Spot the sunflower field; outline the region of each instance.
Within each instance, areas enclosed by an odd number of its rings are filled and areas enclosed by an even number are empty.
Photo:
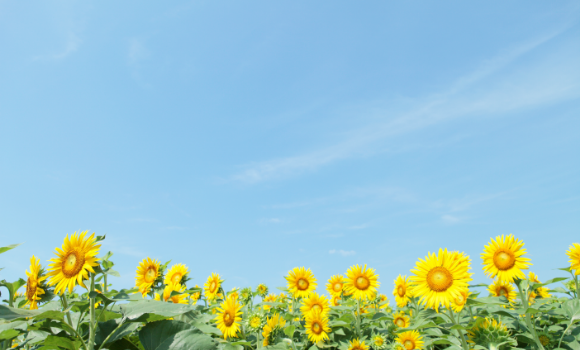
[[[522,241],[512,235],[495,237],[483,250],[481,257],[485,274],[491,279],[490,284],[472,284],[471,258],[463,253],[443,249],[419,259],[408,275],[399,275],[394,281],[392,306],[386,294],[380,292],[379,276],[372,267],[355,265],[321,283],[309,268],[301,267],[292,268],[285,277],[288,285],[274,289],[263,285],[225,291],[219,273],[212,273],[203,286],[191,285],[189,268],[183,263],[171,265],[146,257],[137,265],[134,288],[114,290],[107,277],[120,275],[113,268],[112,253],[101,254],[100,243],[106,237],[91,235],[86,231],[66,236],[61,248],[56,248],[55,257],[44,267],[36,256],[31,257],[25,279],[0,283],[8,292],[0,307],[0,349],[133,350],[251,350],[255,349],[290,350],[338,349],[342,350],[485,349],[580,349],[580,297],[578,276],[580,272],[580,244],[574,243],[567,252],[571,266],[560,268],[571,276],[542,282],[535,273],[527,271],[531,265]],[[17,246],[0,247],[0,254]]]

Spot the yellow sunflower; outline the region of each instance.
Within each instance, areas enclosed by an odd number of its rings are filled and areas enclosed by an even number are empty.
[[[410,326],[410,318],[402,311],[397,312],[399,313],[393,314],[393,321],[394,325],[398,328],[406,328]]]
[[[343,287],[356,299],[370,299],[375,295],[380,284],[378,281],[378,276],[373,268],[367,268],[366,265],[362,266],[357,265],[350,267],[346,274],[346,280]]]
[[[417,262],[416,267],[412,272],[415,274],[409,278],[413,284],[413,294],[420,298],[420,303],[426,305],[426,307],[434,309],[438,312],[440,304],[448,307],[453,300],[459,296],[461,291],[467,289],[469,281],[471,281],[471,274],[468,273],[469,265],[456,260],[451,259],[447,250],[440,249],[438,255],[429,253],[425,260],[421,259]]]
[[[575,271],[575,275],[580,275],[580,244],[576,243],[573,243],[569,248],[569,249],[566,253],[570,259],[569,261],[571,265],[570,268]]]
[[[365,343],[364,341],[359,341],[359,339],[353,339],[353,340],[349,342],[349,345],[348,350],[368,350],[369,348]]]
[[[223,334],[226,341],[228,337],[235,337],[240,328],[241,314],[242,314],[241,310],[242,306],[238,303],[237,299],[230,296],[225,301],[221,303],[218,309],[218,314],[215,319],[217,323],[217,327]]]
[[[261,296],[263,297],[267,295],[268,291],[268,287],[264,284],[259,284],[257,288],[257,293]]]
[[[288,296],[284,293],[280,293],[277,297],[277,301],[283,303],[289,302],[288,301]]]
[[[139,289],[139,291],[144,298],[148,294],[151,288],[155,281],[159,276],[160,261],[156,260],[151,260],[149,257],[144,259],[140,262],[136,272],[136,285]]]
[[[201,292],[195,292],[190,295],[190,299],[191,299],[193,304],[194,304],[199,300],[201,296]],[[195,288],[201,288],[197,285],[195,285]]]
[[[165,276],[164,280],[164,284],[168,285],[171,284],[182,284],[182,282],[187,276],[189,271],[185,264],[174,264],[168,271]]]
[[[188,304],[188,303],[187,299],[188,295],[187,293],[182,293],[185,291],[186,287],[179,284],[170,284],[165,286],[163,294],[163,300],[167,302],[170,299],[172,303],[179,304]],[[172,291],[178,292],[183,294],[172,296],[171,295]]]
[[[267,318],[266,325],[265,325],[262,333],[263,339],[263,345],[267,347],[270,343],[272,332],[273,332],[278,329],[282,329],[285,325],[287,321],[278,314],[276,314],[271,317]]]
[[[410,297],[412,297],[410,282],[407,276],[403,276],[399,275],[394,281],[395,287],[393,291],[393,296],[394,294],[397,306],[401,308],[407,306],[408,302],[410,301]]]
[[[324,315],[326,315],[330,309],[328,300],[325,295],[320,295],[316,292],[312,292],[306,298],[302,299],[302,305],[300,309],[303,315],[307,315],[309,313],[314,310],[318,310]]]
[[[336,295],[334,297],[333,295],[331,302],[333,307],[334,306],[339,306],[341,303],[341,297],[340,295]]]
[[[315,343],[329,339],[328,334],[331,330],[328,325],[329,321],[326,315],[319,310],[315,309],[308,313],[305,317],[306,322],[305,324],[306,334],[308,335],[308,339],[314,343]]]
[[[307,297],[309,293],[315,290],[317,286],[316,279],[312,273],[310,269],[306,269],[303,267],[297,267],[290,271],[289,270],[288,276],[285,277],[288,283],[288,289],[290,293],[292,293],[295,298]]]
[[[463,289],[465,290],[460,290],[459,295],[458,295],[452,300],[451,304],[451,308],[452,308],[454,312],[460,312],[464,307],[470,294],[469,290],[467,289]]]
[[[491,239],[490,245],[485,246],[484,253],[481,254],[483,261],[485,274],[492,278],[496,277],[502,281],[513,282],[515,278],[525,279],[525,275],[522,270],[528,269],[530,259],[524,257],[527,251],[523,248],[524,243],[511,234],[507,236],[497,236],[495,240]]]
[[[396,341],[404,346],[406,350],[422,349],[424,342],[418,331],[412,330],[414,331],[408,331],[400,333],[396,339]]]
[[[514,303],[517,297],[517,294],[514,287],[511,283],[507,282],[503,282],[497,279],[489,286],[488,290],[491,296],[497,297],[501,296],[505,297],[510,303]]]
[[[379,297],[379,308],[382,309],[387,309],[389,306],[389,301],[387,296],[383,294],[380,294]]]
[[[40,264],[39,259],[34,256],[32,256],[30,260],[30,272],[25,271],[27,276],[28,276],[26,286],[26,292],[25,296],[26,300],[26,305],[30,305],[30,310],[38,309],[38,302],[45,293],[44,288],[43,290],[44,285],[43,281],[47,278]]]
[[[73,289],[77,283],[86,289],[83,280],[89,279],[89,272],[95,273],[93,267],[98,266],[98,259],[96,256],[99,252],[100,245],[97,245],[94,233],[86,238],[87,231],[83,231],[79,236],[76,232],[69,236],[65,237],[62,249],[56,248],[56,252],[57,258],[50,259],[53,263],[48,265],[50,266],[48,275],[50,278],[49,285],[56,285],[55,290],[56,294],[62,294],[68,289],[69,293],[72,293]]]
[[[263,302],[276,302],[277,296],[274,294],[270,294],[264,298]],[[266,310],[268,310],[272,307],[269,305],[263,305],[263,309]]]
[[[548,293],[549,289],[545,287],[539,287],[534,290],[541,298],[548,298],[552,296]],[[537,283],[541,283],[538,278],[537,275],[532,272],[529,272],[529,280],[532,282]]]
[[[343,290],[344,281],[344,277],[341,275],[334,275],[329,279],[327,285],[326,283],[326,288],[332,297],[336,295],[340,296]]]
[[[207,281],[204,285],[205,297],[206,295],[207,300],[215,300],[218,295],[218,293],[220,289],[221,283],[224,281],[220,279],[220,278],[219,274],[213,273],[208,277]]]

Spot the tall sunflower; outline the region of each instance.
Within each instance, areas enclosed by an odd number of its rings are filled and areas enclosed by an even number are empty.
[[[320,295],[316,292],[312,292],[306,298],[302,299],[302,305],[300,309],[303,315],[306,315],[315,310],[319,311],[321,314],[326,315],[330,309],[328,300],[325,295]]]
[[[182,293],[185,291],[186,287],[186,286],[178,284],[170,284],[165,286],[163,293],[163,300],[167,302],[170,299],[172,303],[179,304],[188,304],[188,302],[187,297],[190,296],[186,293]],[[173,291],[181,293],[177,295],[171,296],[171,294]]]
[[[503,282],[497,279],[489,286],[488,290],[491,296],[497,297],[501,296],[505,297],[510,303],[514,303],[517,297],[517,294],[514,287],[511,283],[507,282]]]
[[[332,297],[336,295],[340,296],[343,290],[344,281],[344,277],[341,275],[334,275],[329,279],[327,285],[326,283],[326,288]]]
[[[424,342],[419,332],[415,330],[411,331],[401,332],[396,339],[396,341],[404,346],[406,350],[422,349]]]
[[[393,321],[394,325],[398,328],[406,328],[410,326],[410,318],[402,311],[397,312],[399,313],[393,314]]]
[[[230,296],[225,301],[221,303],[218,309],[218,314],[215,319],[217,323],[217,327],[223,334],[226,341],[228,337],[235,337],[240,328],[241,314],[242,314],[241,310],[242,306],[238,303],[237,299]]]
[[[187,277],[189,271],[185,264],[174,264],[168,271],[165,276],[164,280],[164,284],[168,285],[171,284],[183,284],[184,280],[188,278]]]
[[[310,269],[306,269],[303,267],[297,267],[290,271],[289,270],[288,276],[284,277],[287,281],[288,287],[289,292],[292,293],[295,298],[307,297],[309,293],[315,290],[317,286],[316,279]]]
[[[48,276],[46,276],[43,269],[40,264],[39,259],[33,255],[30,260],[30,272],[25,271],[27,276],[26,288],[26,292],[25,296],[26,300],[26,305],[30,305],[30,310],[38,309],[38,302],[42,297],[40,296],[45,294],[44,286],[44,282]]]
[[[155,281],[159,276],[160,262],[157,260],[152,260],[148,257],[140,262],[137,268],[135,280],[136,280],[136,285],[139,289],[139,291],[144,298],[148,294],[151,288]]]
[[[403,276],[399,275],[394,281],[395,287],[393,291],[393,295],[395,296],[395,300],[398,307],[401,308],[406,306],[410,300],[410,297],[412,297],[411,288],[410,282],[407,276]]]
[[[49,265],[48,275],[50,278],[49,285],[56,285],[55,290],[56,294],[62,294],[68,289],[69,293],[72,293],[73,289],[77,283],[86,288],[83,281],[89,278],[89,272],[95,273],[93,267],[98,266],[99,258],[95,257],[99,252],[100,245],[96,244],[94,233],[87,237],[88,230],[78,234],[76,232],[69,236],[65,237],[62,249],[56,248],[56,252],[57,258],[50,259],[53,263]]]
[[[453,299],[451,303],[451,307],[453,311],[459,313],[464,307],[470,294],[469,290],[467,289],[463,289],[465,290],[460,290],[459,294]]]
[[[483,261],[485,274],[492,278],[496,277],[502,281],[513,282],[515,278],[525,279],[525,275],[522,270],[528,269],[530,259],[523,256],[526,254],[526,249],[523,248],[524,244],[520,239],[517,239],[511,234],[507,236],[502,235],[492,239],[489,245],[485,246],[484,251],[481,255]]]
[[[575,275],[580,275],[580,244],[576,243],[573,243],[569,248],[569,249],[566,253],[570,259],[569,261],[571,265],[570,269],[575,270]]]
[[[306,322],[305,324],[306,334],[308,335],[308,339],[314,343],[315,343],[329,339],[328,334],[331,330],[329,326],[328,327],[329,321],[326,315],[319,310],[316,309],[308,313],[305,317]]]
[[[270,345],[274,332],[283,328],[287,321],[278,314],[276,314],[271,317],[268,317],[262,333],[263,339],[263,345],[266,346]]]
[[[368,350],[369,348],[365,343],[364,341],[359,341],[358,337],[357,339],[353,339],[352,341],[349,341],[349,345],[348,350]]]
[[[355,299],[370,299],[375,295],[380,284],[378,281],[378,276],[373,268],[367,268],[366,264],[363,266],[355,265],[350,267],[347,272],[344,287]]]
[[[220,278],[219,274],[213,273],[208,277],[207,281],[204,285],[204,289],[206,298],[211,301],[212,300],[216,299],[217,296],[219,292],[221,284],[224,281],[220,279]]]
[[[425,260],[419,259],[414,270],[411,271],[415,274],[409,278],[413,284],[413,292],[414,296],[420,297],[420,303],[426,305],[426,307],[434,309],[438,312],[440,304],[448,307],[454,298],[458,297],[461,291],[468,288],[468,282],[472,280],[470,272],[468,274],[469,264],[463,263],[459,261],[450,259],[450,253],[446,250],[440,249],[438,255],[429,253]]]

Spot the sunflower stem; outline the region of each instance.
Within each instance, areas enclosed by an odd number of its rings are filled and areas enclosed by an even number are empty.
[[[456,330],[460,336],[462,344],[463,349],[465,350],[469,350],[469,347],[466,340],[464,335],[461,329],[458,329]],[[455,319],[454,314],[454,313],[451,307],[448,308],[450,318],[452,321],[452,323],[459,326],[459,315],[457,315],[457,320]]]
[[[357,334],[359,338],[359,340],[362,336],[360,328],[360,299],[357,298],[356,301],[356,308],[357,308],[355,313],[356,323],[356,328]]]
[[[574,275],[575,284],[576,288],[575,292],[577,300],[578,299],[580,299],[580,293],[579,284],[579,280],[578,275]]]
[[[68,323],[72,329],[73,327],[72,321],[70,313],[68,309],[68,304],[67,302],[65,293],[63,292],[64,293],[60,296],[62,304],[63,304],[63,309],[67,312],[65,312],[67,319]]]
[[[94,350],[94,344],[96,327],[95,316],[95,299],[94,295],[95,287],[95,274],[90,272],[90,294],[94,296],[90,296],[90,320],[89,335],[88,350]]]
[[[522,279],[516,282],[520,296],[521,301],[525,311],[525,318],[526,324],[536,343],[537,348],[540,350],[545,350],[539,339],[536,332],[534,327],[531,321],[531,315],[527,311],[529,307],[529,302],[527,296],[527,290],[523,292],[521,285]]]

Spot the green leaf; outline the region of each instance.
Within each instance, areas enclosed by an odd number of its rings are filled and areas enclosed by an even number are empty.
[[[292,338],[295,331],[295,326],[293,325],[289,325],[291,326],[285,327],[284,332],[289,338]]]
[[[106,236],[106,234],[101,236],[96,236],[96,238],[95,242],[99,242],[105,240]]]
[[[0,254],[15,248],[22,244],[23,243],[18,243],[20,244],[14,244],[7,246],[4,247],[0,247]]]
[[[212,334],[216,335],[221,336],[223,335],[221,331],[215,327],[206,324],[202,322],[196,321],[192,322],[193,325],[204,333],[207,334]]]
[[[51,334],[48,332],[40,330],[30,330],[25,340],[27,343],[32,345],[42,341],[42,342]]]
[[[17,330],[13,329],[8,329],[1,332],[0,333],[0,340],[5,340],[14,338],[18,336],[21,332]]]
[[[133,302],[126,304],[118,305],[113,308],[113,311],[118,311],[125,317],[132,321],[139,321],[142,319],[147,319],[147,314],[153,314],[165,317],[174,317],[190,311],[194,311],[196,307],[183,304],[178,304],[168,303],[151,300],[141,300],[139,301]]]
[[[202,333],[192,325],[179,321],[167,320],[149,323],[139,331],[139,338],[143,346],[144,350],[188,350],[192,349],[201,350],[213,350],[217,348],[217,343],[210,337]]]
[[[26,284],[26,281],[21,278],[16,281],[11,283],[6,281],[7,280],[3,280],[0,282],[0,286],[3,286],[7,288],[11,297],[13,298],[19,288]]]
[[[580,300],[568,300],[563,306],[564,311],[565,311],[567,316],[570,318],[570,322],[572,323],[576,320],[580,319]]]
[[[33,317],[41,313],[37,310],[30,310],[14,308],[4,305],[0,305],[0,319],[9,320],[28,317]]]
[[[119,328],[119,324],[124,321],[118,317],[118,319],[114,319],[103,322],[99,322],[97,326],[97,331],[95,337],[95,342],[100,346],[110,334],[111,336],[105,344],[111,343],[116,341],[132,333],[139,327],[138,323],[129,322],[122,324]]]
[[[58,336],[50,335],[45,339],[44,344],[46,346],[51,346],[49,345],[56,346],[69,350],[77,350],[77,349],[74,343],[70,339]]]
[[[223,343],[222,347],[221,345],[220,348],[222,350],[243,350],[244,348],[243,346],[239,345],[235,345],[231,343]]]
[[[116,277],[120,277],[120,273],[117,271],[110,268],[106,270],[106,273],[109,275]]]

